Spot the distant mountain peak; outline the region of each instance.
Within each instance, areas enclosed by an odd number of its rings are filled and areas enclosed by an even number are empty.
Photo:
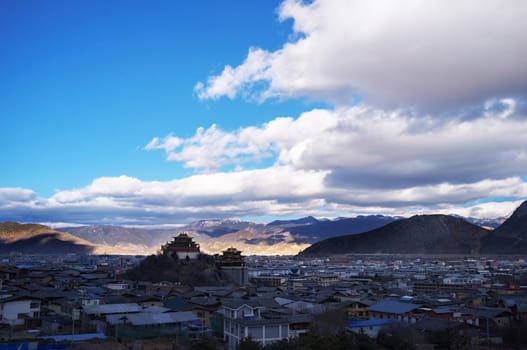
[[[315,217],[311,216],[308,216],[297,219],[287,220],[275,220],[267,224],[267,226],[274,226],[293,225],[306,225],[313,224],[319,222]]]

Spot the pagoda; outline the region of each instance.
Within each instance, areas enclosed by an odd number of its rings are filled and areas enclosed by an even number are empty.
[[[244,261],[244,257],[241,255],[241,251],[233,247],[231,247],[226,250],[221,253],[223,253],[219,258],[219,265],[223,267],[228,266],[243,266],[245,265]]]
[[[185,232],[181,232],[178,236],[173,238],[173,241],[169,242],[162,246],[162,250],[163,254],[176,254],[179,260],[191,260],[198,259],[200,253],[200,249],[199,244],[195,243],[192,237],[191,237]]]
[[[239,250],[233,247],[231,247],[221,253],[223,253],[220,257],[219,255],[217,262],[220,267],[222,274],[230,280],[238,285],[242,286],[248,284],[248,270],[245,265],[244,258]]]

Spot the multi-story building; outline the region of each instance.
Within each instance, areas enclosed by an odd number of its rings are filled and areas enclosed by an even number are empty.
[[[265,318],[262,313],[265,308],[256,301],[237,299],[229,299],[223,301],[222,305],[219,311],[224,316],[224,339],[229,350],[235,350],[242,339],[249,338],[255,341],[259,342],[264,346],[279,340],[289,338],[289,322],[288,318],[278,317]]]
[[[27,296],[14,296],[6,298],[0,300],[0,319],[1,323],[13,326],[24,325],[27,318],[29,320],[40,319],[41,304],[40,299]]]

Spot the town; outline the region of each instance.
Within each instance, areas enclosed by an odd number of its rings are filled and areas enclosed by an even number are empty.
[[[212,339],[218,348],[233,350],[246,340],[264,346],[288,339],[302,338],[315,329],[321,332],[341,331],[367,337],[373,340],[388,336],[402,338],[415,348],[428,349],[438,344],[438,335],[445,334],[444,342],[464,342],[467,346],[488,348],[525,343],[525,321],[527,317],[527,262],[521,258],[444,256],[346,255],[327,257],[269,256],[244,256],[233,246],[213,258],[228,283],[191,285],[167,281],[131,280],[123,277],[143,260],[143,256],[91,256],[73,255],[59,256],[10,254],[2,257],[1,264],[0,316],[1,320],[0,336],[4,344],[46,344],[46,349],[60,349],[73,345],[77,347],[98,345],[98,349],[126,348],[141,349],[186,349],[205,339]],[[160,254],[172,256],[182,264],[190,264],[202,254],[190,235],[182,233],[162,247]]]

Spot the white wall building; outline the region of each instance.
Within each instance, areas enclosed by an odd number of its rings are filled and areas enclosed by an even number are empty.
[[[250,338],[254,341],[260,342],[264,346],[279,340],[289,338],[289,320],[282,318],[265,319],[261,317],[262,307],[254,305],[249,301],[236,301],[232,300],[223,304],[219,311],[224,315],[224,339],[227,344],[227,349],[231,350],[235,350],[243,339]]]
[[[25,318],[40,318],[40,313],[41,303],[39,299],[25,296],[16,296],[3,299],[0,299],[0,309],[1,323],[13,326],[18,325],[23,325],[25,322]]]

